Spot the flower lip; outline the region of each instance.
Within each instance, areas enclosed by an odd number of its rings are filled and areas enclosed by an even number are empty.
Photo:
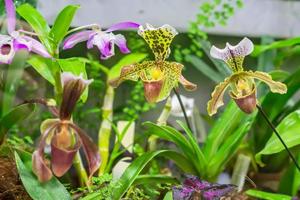
[[[143,81],[144,87],[144,93],[145,97],[148,102],[152,103],[156,102],[160,95],[164,82],[164,80],[162,79],[158,80],[146,81]]]
[[[245,95],[241,97],[237,97],[233,92],[230,92],[230,96],[235,102],[242,111],[248,114],[251,114],[256,108],[257,101],[256,98],[256,89],[254,85],[253,84],[253,88],[251,92],[251,93]]]

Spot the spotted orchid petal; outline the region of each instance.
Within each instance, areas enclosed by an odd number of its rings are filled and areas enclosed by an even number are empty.
[[[271,92],[275,93],[284,94],[287,92],[287,86],[284,84],[283,83],[272,80],[272,77],[267,73],[259,71],[254,71],[256,72],[250,71],[245,71],[240,73],[241,76],[247,76],[252,78],[257,79],[267,84],[269,87],[271,91]]]
[[[95,34],[95,31],[91,30],[85,30],[87,31],[83,31],[75,33],[70,36],[64,41],[63,46],[64,51],[65,49],[69,49],[73,47],[77,44],[81,42],[86,41]]]
[[[140,74],[147,69],[150,70],[154,67],[155,67],[155,62],[153,61],[145,61],[141,63],[131,64],[133,65],[124,66],[121,70],[120,76],[119,77],[112,80],[109,80],[109,84],[113,87],[118,87],[123,81],[127,80],[136,81],[140,78]]]
[[[8,33],[11,34],[14,30],[15,32],[16,22],[16,18],[15,7],[13,1],[14,0],[5,0],[5,4],[7,19],[7,25]]]
[[[155,56],[156,60],[164,60],[169,56],[170,52],[170,45],[174,37],[178,34],[176,30],[171,26],[166,24],[158,28],[154,28],[151,24],[146,24],[146,29],[142,26],[139,27],[138,34],[143,37],[145,41],[146,41],[153,52]]]
[[[235,46],[233,46],[228,43],[226,43],[226,47],[224,49],[220,49],[214,46],[213,45],[210,51],[210,55],[215,58],[225,61],[230,68],[231,68],[233,72],[236,72],[243,71],[243,61],[245,56],[250,54],[253,50],[254,47],[252,41],[245,37],[242,41],[241,41]]]
[[[63,89],[63,98],[60,109],[60,119],[63,120],[68,120],[71,118],[71,114],[77,102],[82,94],[86,88],[93,80],[87,80],[83,79],[82,74],[80,76],[76,76],[69,72],[63,72],[61,76],[62,83]]]
[[[231,76],[227,78],[222,82],[217,85],[211,95],[211,100],[208,101],[207,106],[207,110],[210,117],[216,113],[217,113],[217,109],[222,106],[224,105],[223,99],[224,95],[225,92],[230,85],[230,83],[234,80],[236,76],[234,75]]]
[[[87,134],[87,133],[74,124],[71,123],[70,126],[78,135],[82,143],[82,146],[88,163],[89,171],[89,178],[90,182],[93,175],[98,169],[100,166],[101,160],[98,149],[97,145],[95,145],[92,139]]]
[[[29,50],[46,58],[51,58],[51,56],[43,45],[38,41],[28,36],[20,36],[17,40],[21,41],[24,40],[28,43],[27,44],[29,43],[31,45],[26,45],[30,48]]]
[[[0,63],[6,64],[10,64],[12,61],[15,54],[14,47],[13,38],[9,37],[11,36],[4,35],[0,35]]]
[[[137,28],[141,25],[133,22],[120,22],[122,23],[118,23],[113,25],[104,32],[112,32],[114,31],[127,29],[132,28]]]
[[[55,123],[50,126],[43,132],[42,133],[42,137],[39,144],[38,149],[35,151],[34,152],[32,156],[32,168],[35,175],[39,178],[37,179],[41,182],[45,182],[49,181],[52,177],[52,173],[47,162],[44,157],[44,149],[46,145],[46,140],[51,132],[57,128],[58,124],[59,123]]]

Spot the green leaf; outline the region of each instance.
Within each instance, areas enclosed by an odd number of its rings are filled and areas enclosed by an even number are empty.
[[[36,56],[33,56],[27,61],[42,77],[48,81],[53,85],[55,85],[55,79],[53,75],[55,73],[51,71],[51,67],[49,67],[48,60],[47,58],[44,58],[40,56],[34,55]]]
[[[239,119],[243,119],[247,118],[247,115],[240,110],[235,103],[231,100],[227,105],[226,108],[222,114],[214,124],[205,142],[205,145],[203,151],[204,151],[204,155],[209,158],[213,157],[222,143],[226,137],[228,135],[234,131],[239,125],[242,121]]]
[[[187,135],[188,136],[188,140],[193,149],[195,154],[198,161],[198,163],[203,163],[197,165],[203,166],[207,165],[207,161],[195,137],[186,125],[180,121],[177,121],[177,122],[183,129]],[[202,169],[203,171],[203,168]]]
[[[173,198],[172,191],[171,191],[167,192],[167,193],[164,198],[163,200],[173,200]]]
[[[152,183],[156,184],[161,183],[165,183],[178,184],[179,182],[176,178],[171,176],[161,175],[157,174],[159,175],[139,175],[134,182],[133,185],[148,184],[152,184]]]
[[[300,128],[300,110],[296,110],[284,118],[279,124],[276,128],[283,140],[289,148],[293,147],[300,144],[300,134],[296,134],[299,132]],[[275,134],[274,132],[271,137],[268,141],[265,146],[260,152],[255,155],[256,160],[259,164],[263,166],[264,165],[261,159],[262,159],[262,155],[269,155],[281,152],[281,151],[285,150],[284,146],[282,145],[280,141]]]
[[[33,200],[42,200],[40,199],[47,200],[71,200],[71,196],[70,195],[63,185],[54,177],[49,181],[45,183],[40,183],[38,180],[29,168],[24,163],[24,162],[29,163],[31,159],[31,156],[29,156],[29,160],[22,161],[19,155],[15,151],[15,158],[18,171],[23,184],[26,190]]]
[[[117,78],[120,74],[122,66],[123,67],[127,65],[128,65],[140,62],[141,61],[147,57],[147,54],[139,53],[132,53],[125,56],[115,65],[109,70],[108,76],[108,80],[115,78]]]
[[[225,166],[226,163],[229,162],[230,158],[236,153],[238,149],[240,144],[241,144],[243,139],[248,132],[250,128],[251,127],[249,122],[245,122],[247,123],[244,123],[228,137],[227,137],[223,143],[219,148],[219,149],[215,155],[213,156],[208,165],[208,169],[209,169],[207,173],[213,178],[217,178],[215,177],[224,170]]]
[[[265,192],[257,190],[251,189],[249,190],[247,190],[246,193],[247,195],[258,198],[264,200],[291,200],[292,198],[291,196],[280,194]]]
[[[23,121],[24,120],[28,117],[29,117],[32,112],[34,111],[35,105],[33,104],[24,104],[17,106],[14,108],[0,119],[0,145],[1,143],[1,142],[4,138],[6,134],[9,130],[11,128],[16,124]]]
[[[3,96],[3,100],[1,116],[5,115],[12,107],[14,103],[15,98],[18,88],[20,84],[20,81],[22,77],[25,66],[26,60],[29,54],[27,50],[21,50],[16,53],[12,63],[8,65],[8,69],[5,78],[5,83]]]
[[[58,62],[63,72],[70,72],[75,75],[80,76],[78,75],[82,74],[84,79],[85,79],[89,78],[87,77],[86,66],[85,68],[86,63],[84,59],[80,58],[72,57],[74,58],[62,59],[58,59]],[[83,93],[81,97],[81,99],[84,103],[87,100],[88,96],[88,87]]]
[[[278,191],[280,193],[291,195],[293,196],[297,195],[298,190],[300,186],[300,173],[296,167],[295,165],[290,165],[281,178]],[[300,163],[300,154],[298,154],[297,158],[297,162]]]
[[[41,15],[39,11],[38,11],[33,7],[29,4],[23,4],[16,9],[19,15],[27,21],[31,26],[35,32],[38,36],[41,41],[49,52],[53,55],[54,49],[49,37],[50,28],[47,23],[43,16]]]
[[[58,47],[60,43],[66,35],[69,28],[71,24],[73,18],[77,10],[80,6],[78,5],[68,5],[62,10],[56,18],[54,23],[50,31],[49,35],[52,40],[55,47],[56,48]]]
[[[274,65],[273,62],[276,56],[276,50],[272,50],[272,51],[265,52],[261,54],[260,55],[258,58],[258,65],[257,70],[259,71],[263,71],[268,72],[274,69]],[[263,36],[261,39],[261,44],[264,45],[268,45],[273,42],[274,42],[274,39],[271,37],[267,36]]]
[[[281,48],[295,46],[293,45],[300,44],[300,37],[295,37],[297,38],[293,38],[284,40],[277,41],[272,43],[268,45],[255,45],[254,51],[253,51],[251,55],[253,56],[257,56],[264,52],[268,50]]]
[[[113,199],[117,200],[121,198],[126,192],[128,189],[134,182],[138,176],[149,162],[154,158],[158,156],[163,156],[168,158],[174,161],[177,166],[178,164],[178,166],[186,171],[186,170],[191,167],[188,165],[188,161],[185,157],[178,153],[174,151],[168,150],[158,150],[160,151],[150,152],[146,153],[136,159],[130,164],[121,177],[118,182],[118,184],[115,188],[113,192]]]
[[[221,75],[210,66],[206,64],[203,60],[193,55],[187,55],[186,58],[187,61],[189,62],[197,69],[206,76],[216,83],[222,82],[224,79]]]

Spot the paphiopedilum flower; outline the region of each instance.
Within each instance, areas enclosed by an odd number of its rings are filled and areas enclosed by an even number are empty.
[[[125,37],[123,35],[119,34],[114,34],[111,32],[118,30],[122,30],[130,28],[138,28],[139,24],[132,22],[121,22],[123,23],[119,23],[112,26],[108,29],[104,31],[99,28],[99,26],[94,26],[93,30],[86,30],[75,33],[71,35],[65,40],[63,45],[63,49],[69,49],[76,45],[76,44],[80,42],[87,41],[87,47],[88,49],[93,48],[94,44],[98,48],[101,54],[101,59],[107,59],[114,55],[115,54],[114,50],[114,46],[117,45],[119,48],[121,52],[125,54],[130,53],[130,51],[127,46]]]
[[[187,176],[187,177],[182,185],[173,187],[172,191],[173,193],[173,199],[176,200],[180,200],[201,199],[208,200],[223,199],[221,198],[228,199],[226,198],[231,199],[230,197],[232,193],[236,192],[236,186],[228,184],[222,184],[210,183],[206,181],[200,180],[198,177],[194,176]]]
[[[41,126],[41,130],[42,136],[37,150],[33,154],[32,158],[33,166],[33,172],[37,175],[39,180],[43,182],[50,180],[53,172],[55,176],[59,177],[66,173],[71,166],[75,155],[78,150],[82,146],[88,162],[90,178],[100,166],[100,158],[97,147],[89,136],[81,129],[71,121],[71,115],[74,108],[81,95],[92,80],[85,80],[80,76],[75,76],[72,74],[67,72],[62,74],[63,98],[59,112],[59,118],[45,120]],[[51,147],[51,170],[44,157],[44,149],[48,143]]]
[[[181,73],[183,66],[182,64],[175,62],[169,62],[165,60],[169,56],[170,52],[170,45],[173,39],[177,35],[177,31],[169,25],[164,25],[158,28],[155,28],[147,23],[145,28],[142,26],[139,27],[138,33],[147,43],[151,49],[155,57],[155,61],[145,61],[141,63],[138,63],[123,67],[120,76],[114,80],[110,80],[110,84],[114,87],[116,87],[121,83],[126,80],[138,81],[138,78],[142,80],[144,84],[144,90],[147,101],[152,102],[158,102],[163,100],[168,97],[170,93],[173,88],[178,86],[178,81],[188,90],[195,90],[197,86],[184,78]]]
[[[4,35],[0,34],[0,63],[6,64],[10,64],[12,61],[16,52],[20,49],[26,49],[33,52],[38,54],[44,57],[51,57],[50,55],[42,44],[36,40],[28,36],[24,35],[18,31],[15,31],[16,23],[16,19],[15,8],[12,0],[5,0],[5,5],[7,17],[7,29],[8,35]]]
[[[223,97],[226,90],[231,87],[230,96],[234,100],[241,110],[247,113],[251,113],[255,110],[257,102],[256,95],[256,86],[255,79],[263,82],[267,84],[272,92],[282,94],[286,93],[287,89],[286,85],[280,82],[273,81],[271,76],[267,73],[259,71],[245,71],[243,67],[243,61],[245,56],[250,54],[253,50],[253,43],[246,37],[235,46],[233,46],[226,42],[226,46],[224,49],[220,49],[214,46],[211,47],[210,53],[212,57],[225,61],[228,66],[232,71],[232,75],[227,78],[216,86],[212,94],[212,97],[207,106],[208,113],[210,116],[216,113],[218,108],[223,105]]]

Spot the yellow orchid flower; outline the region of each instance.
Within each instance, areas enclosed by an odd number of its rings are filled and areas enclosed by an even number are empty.
[[[186,80],[181,74],[183,66],[182,64],[175,62],[169,62],[164,60],[169,57],[170,51],[170,45],[173,39],[177,35],[177,31],[169,25],[164,25],[158,28],[155,28],[149,24],[146,24],[146,29],[142,26],[139,27],[138,33],[147,43],[151,49],[155,57],[155,61],[145,61],[141,63],[138,63],[123,67],[120,76],[114,80],[110,80],[110,84],[114,87],[116,87],[124,81],[127,80],[137,81],[140,79],[143,81],[144,85],[145,96],[148,102],[157,102],[161,101],[165,99],[169,96],[172,89],[178,86],[178,81],[188,90],[195,90],[197,86],[194,84]]]
[[[223,98],[225,92],[230,86],[231,90],[230,93],[230,97],[234,100],[241,110],[247,113],[251,113],[255,110],[257,101],[256,96],[256,86],[255,79],[259,80],[267,84],[272,92],[275,93],[283,94],[287,92],[287,88],[285,84],[281,83],[282,82],[273,81],[271,76],[265,72],[257,71],[245,71],[243,67],[243,63],[244,57],[250,54],[253,50],[253,43],[247,37],[242,40],[235,47],[226,42],[226,46],[224,49],[220,49],[214,46],[213,45],[210,51],[210,55],[214,58],[219,59],[224,61],[232,71],[232,75],[228,77],[222,82],[217,85],[214,90],[211,96],[211,100],[208,102],[207,107],[208,114],[211,116],[216,113],[218,108],[224,105]]]

